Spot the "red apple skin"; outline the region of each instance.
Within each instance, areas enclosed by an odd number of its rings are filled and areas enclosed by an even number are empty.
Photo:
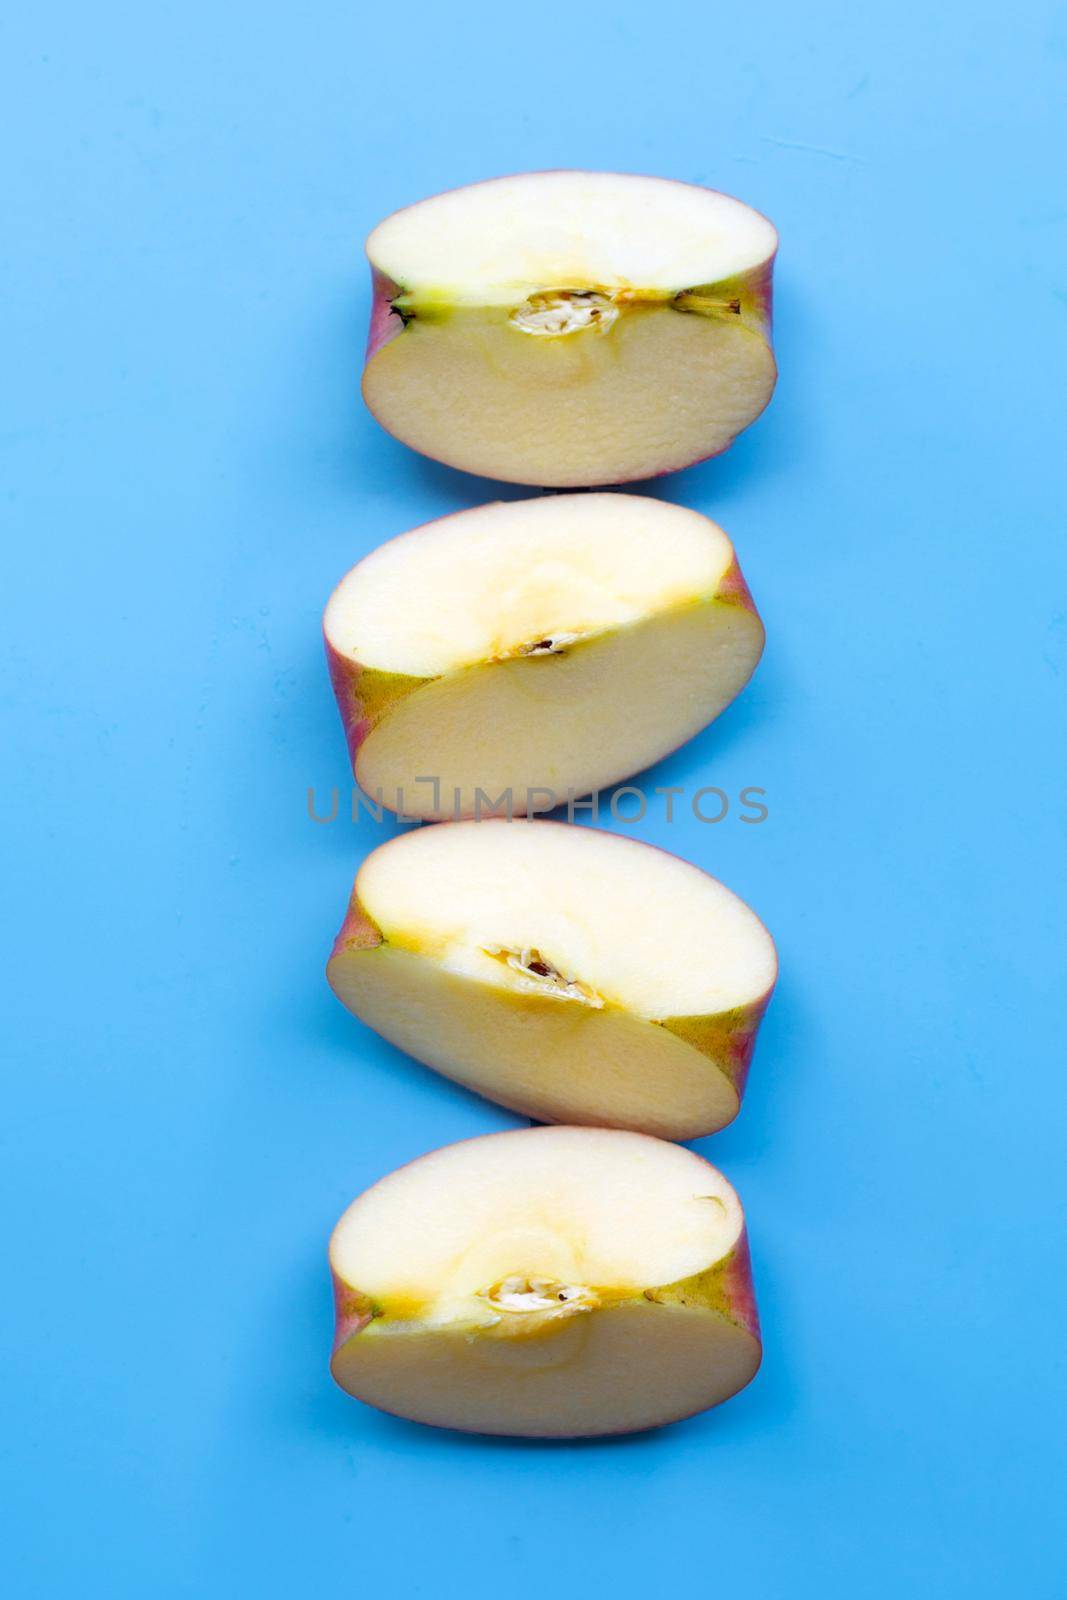
[[[365,366],[377,352],[382,347],[403,331],[404,323],[402,317],[392,309],[392,302],[400,292],[400,287],[388,276],[372,266],[372,298],[369,329],[364,361]]]
[[[335,1312],[335,1334],[332,1354],[358,1333],[374,1318],[374,1308],[367,1296],[345,1284],[335,1272],[331,1272]]]
[[[757,621],[761,621],[756,606],[735,554],[730,565],[720,580],[716,589],[714,598],[722,603],[735,604],[749,611]]]
[[[747,1330],[760,1344],[762,1352],[762,1335],[755,1295],[747,1228],[745,1224],[737,1244],[727,1261],[723,1276],[723,1291],[728,1307],[727,1314]]]
[[[747,1085],[748,1076],[755,1050],[758,1031],[771,998],[774,985],[772,984],[763,997],[745,1009],[747,1014],[744,1023],[735,1030],[731,1042],[731,1051],[733,1058],[733,1070],[731,1074],[740,1102],[743,1098]]]
[[[764,263],[753,269],[749,276],[749,289],[758,308],[760,316],[765,323],[769,337],[773,328],[773,271],[777,255],[777,248]]]
[[[357,891],[354,887],[344,921],[335,939],[331,952],[330,961],[345,951],[374,949],[385,942],[381,931],[365,912],[359,900]]]

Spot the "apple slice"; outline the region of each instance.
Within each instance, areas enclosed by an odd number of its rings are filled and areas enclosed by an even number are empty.
[[[726,534],[701,514],[642,496],[602,493],[558,496],[480,507],[433,522],[380,546],[348,574],[327,604],[324,626],[328,660],[358,782],[378,803],[424,820],[547,809],[620,780],[669,753],[722,711],[746,684],[763,650],[763,630]]]
[[[492,820],[447,824],[402,835],[371,852],[358,872],[348,913],[327,966],[328,981],[347,1008],[406,1052],[485,1096],[539,1121],[610,1125],[684,1140],[723,1128],[738,1111],[757,1031],[777,976],[773,940],[754,913],[721,883],[675,856],[618,835],[560,823]]]
[[[555,171],[502,178],[447,192],[391,215],[368,238],[374,297],[363,393],[372,414],[395,436],[427,455],[467,471],[517,483],[561,487],[612,484],[674,470],[722,451],[767,405],[777,376],[771,348],[771,273],[778,235],[767,218],[724,194],[673,180],[595,172]]]
[[[750,1382],[760,1364],[761,1346],[741,1204],[718,1170],[692,1152],[645,1136],[617,1131],[563,1127],[492,1134],[436,1150],[378,1182],[348,1207],[329,1245],[338,1319],[331,1371],[341,1388],[382,1409],[428,1424],[490,1434],[567,1437],[634,1431],[674,1421],[722,1402]]]

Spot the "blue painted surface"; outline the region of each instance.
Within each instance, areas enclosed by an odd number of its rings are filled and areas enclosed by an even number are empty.
[[[786,4],[670,15],[623,1],[604,14],[398,11],[371,22],[342,4],[136,6],[28,6],[6,27],[5,100],[14,128],[5,193],[3,494],[9,535],[4,634],[7,1064],[3,1127],[6,1594],[17,1597],[413,1595],[731,1593],[770,1599],[1062,1596],[1063,1283],[1056,1250],[1063,1214],[1064,691],[1067,686],[1063,441],[1052,403],[1067,361],[1059,105],[1067,31],[1050,6]],[[563,1447],[467,1439],[378,1418],[330,1386],[325,1238],[340,1209],[372,1179],[425,1149],[513,1121],[407,1061],[341,1013],[320,971],[358,860],[388,829],[308,821],[304,796],[348,781],[317,630],[322,602],[342,571],[383,538],[494,491],[416,457],[378,431],[355,394],[368,297],[361,238],[396,205],[495,172],[561,164],[666,173],[736,191],[779,223],[778,395],[729,456],[656,485],[729,528],[769,630],[766,661],[744,699],[649,781],[767,789],[766,823],[646,820],[632,829],[717,873],[753,903],[779,938],[783,972],[739,1122],[701,1147],[737,1183],[749,1210],[766,1336],[766,1366],[752,1389],[716,1414],[630,1441]]]

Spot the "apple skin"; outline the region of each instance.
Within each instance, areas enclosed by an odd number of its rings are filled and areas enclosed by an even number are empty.
[[[364,910],[354,888],[344,920],[335,940],[331,952],[331,960],[345,951],[374,949],[386,942],[380,929]]]
[[[756,620],[760,620],[754,601],[735,554],[732,559],[730,565],[720,580],[712,598],[722,603],[737,605],[751,613]]]
[[[745,1091],[759,1028],[773,992],[773,982],[765,994],[749,1004],[718,1015],[663,1019],[660,1025],[683,1040],[714,1061],[730,1080],[738,1096],[738,1111]]]
[[[413,676],[383,672],[363,667],[340,655],[326,638],[325,645],[329,675],[341,717],[353,772],[358,778],[357,763],[359,749],[372,730],[392,706],[414,690],[434,680]],[[383,799],[382,803],[389,810],[398,810]]]
[[[375,1308],[369,1297],[348,1285],[331,1269],[335,1316],[334,1355],[351,1338],[358,1334],[374,1318]]]
[[[387,672],[365,667],[338,653],[323,629],[323,636],[329,676],[341,718],[353,774],[359,783],[358,756],[360,748],[373,729],[392,708],[409,694],[432,682],[435,678]],[[761,619],[735,554],[708,601],[737,606],[749,612],[762,627]],[[380,803],[387,810],[398,813],[400,806],[383,797]],[[674,749],[663,753],[659,759],[668,759]],[[410,532],[419,533],[432,522]],[[462,816],[450,816],[452,820],[461,820]]]
[[[364,361],[367,365],[376,352],[404,330],[404,319],[392,309],[392,302],[401,291],[400,286],[378,269],[372,266],[372,296],[369,329]]]
[[[728,1255],[704,1272],[674,1284],[644,1291],[644,1298],[656,1303],[694,1306],[717,1312],[743,1328],[763,1347],[753,1281],[747,1226],[743,1226],[740,1236]]]

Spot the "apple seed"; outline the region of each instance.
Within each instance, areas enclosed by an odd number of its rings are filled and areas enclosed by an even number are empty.
[[[509,318],[511,325],[526,333],[541,336],[560,336],[572,334],[592,327],[606,333],[619,315],[618,309],[608,297],[594,292],[560,290],[532,294]]]

